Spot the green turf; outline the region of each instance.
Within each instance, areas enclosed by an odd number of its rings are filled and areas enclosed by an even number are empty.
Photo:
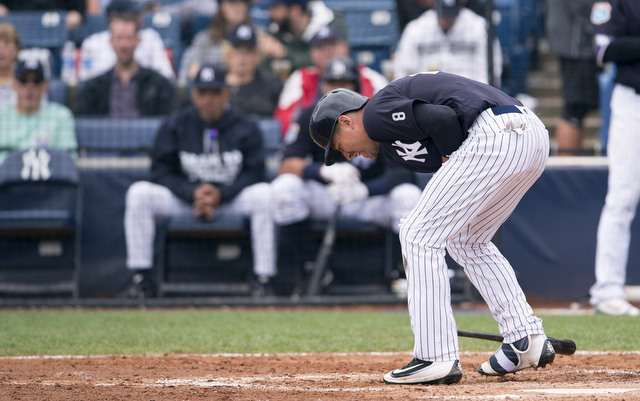
[[[407,313],[395,311],[367,312],[313,310],[297,311],[267,311],[205,309],[201,310],[86,310],[0,311],[0,355],[166,353],[173,352],[196,353],[227,353],[411,351],[413,342]],[[640,318],[593,315],[570,316],[560,315],[542,315],[548,336],[573,339],[578,344],[578,350],[640,350]],[[457,327],[464,330],[497,333],[497,326],[489,314],[456,313]],[[499,345],[494,342],[461,338],[460,345],[462,351],[493,351]]]

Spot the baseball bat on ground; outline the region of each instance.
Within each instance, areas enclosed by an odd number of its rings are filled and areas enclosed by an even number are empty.
[[[306,296],[310,297],[316,295],[319,290],[320,284],[327,266],[329,257],[332,251],[335,240],[337,224],[341,209],[341,205],[338,204],[326,227],[321,247],[316,258],[314,269],[313,269],[307,290]]]
[[[548,337],[548,339],[553,346],[554,350],[557,354],[568,355],[573,355],[576,350],[576,345],[574,341],[567,339],[559,339]],[[458,336],[464,337],[481,339],[499,342],[503,342],[504,338],[500,335],[496,334],[483,333],[459,330],[457,332]]]

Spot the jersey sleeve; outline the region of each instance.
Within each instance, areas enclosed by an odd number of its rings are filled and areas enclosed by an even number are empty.
[[[415,122],[412,108],[415,100],[406,97],[399,94],[391,87],[387,86],[371,99],[365,108],[363,116],[363,121],[364,127],[369,137],[375,141],[379,142],[410,141],[422,140],[426,138],[426,135],[420,131]]]

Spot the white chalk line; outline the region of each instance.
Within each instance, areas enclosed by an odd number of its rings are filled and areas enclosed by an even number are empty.
[[[207,388],[221,387],[268,391],[278,391],[323,393],[331,392],[394,391],[400,387],[393,385],[382,385],[375,387],[344,387],[310,388],[309,385],[319,382],[330,384],[331,381],[338,381],[342,383],[346,380],[373,380],[380,381],[381,376],[377,374],[330,374],[326,375],[278,376],[263,376],[232,378],[215,378],[211,377],[195,379],[169,379],[151,380],[135,383],[118,381],[114,382],[94,382],[90,380],[75,381],[66,379],[53,381],[47,380],[33,382],[17,381],[6,383],[0,385],[15,385],[64,386],[85,385],[103,387],[135,387],[144,388],[177,387],[181,386]],[[508,394],[486,395],[459,395],[450,397],[438,395],[417,397],[421,399],[458,399],[481,400],[517,399],[531,397],[531,395],[548,395],[552,396],[573,395],[613,395],[634,392],[640,392],[640,387],[636,388],[560,388],[524,389],[510,390],[515,392]],[[264,382],[280,382],[295,381],[299,384],[292,385],[272,383],[267,384]],[[518,393],[523,392],[531,394],[527,396]]]
[[[84,359],[120,357],[151,357],[155,358],[172,357],[223,358],[252,357],[258,358],[267,357],[314,357],[318,355],[329,356],[388,356],[411,355],[411,352],[347,352],[317,353],[304,352],[300,353],[221,353],[203,354],[181,353],[157,354],[104,354],[82,355],[35,355],[13,356],[0,356],[0,360],[15,360],[78,359]],[[604,355],[640,355],[640,351],[576,351],[575,355],[593,356]],[[494,352],[464,351],[460,353],[461,356],[480,355],[490,355]]]

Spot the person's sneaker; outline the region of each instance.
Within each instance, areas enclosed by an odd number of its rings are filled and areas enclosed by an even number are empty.
[[[623,315],[632,316],[640,316],[640,310],[632,305],[624,299],[620,298],[614,298],[598,303],[595,308],[596,313],[619,316]]]
[[[487,375],[502,375],[514,372],[531,367],[535,369],[545,366],[552,363],[555,357],[555,352],[552,345],[544,334],[538,334],[534,335],[529,335],[513,343],[504,343],[491,357],[489,361],[485,362],[477,369],[480,374]]]
[[[147,276],[146,272],[142,273],[137,273],[132,276],[130,284],[127,287],[125,291],[125,296],[129,298],[136,299],[152,298],[156,296],[156,290],[155,286],[152,282]]]
[[[462,370],[459,360],[443,362],[437,362],[425,361],[415,358],[403,368],[394,370],[384,375],[383,382],[394,384],[452,384],[460,382],[462,375]]]
[[[251,284],[251,296],[254,298],[262,298],[276,295],[270,278],[271,277],[261,276],[256,276]]]

